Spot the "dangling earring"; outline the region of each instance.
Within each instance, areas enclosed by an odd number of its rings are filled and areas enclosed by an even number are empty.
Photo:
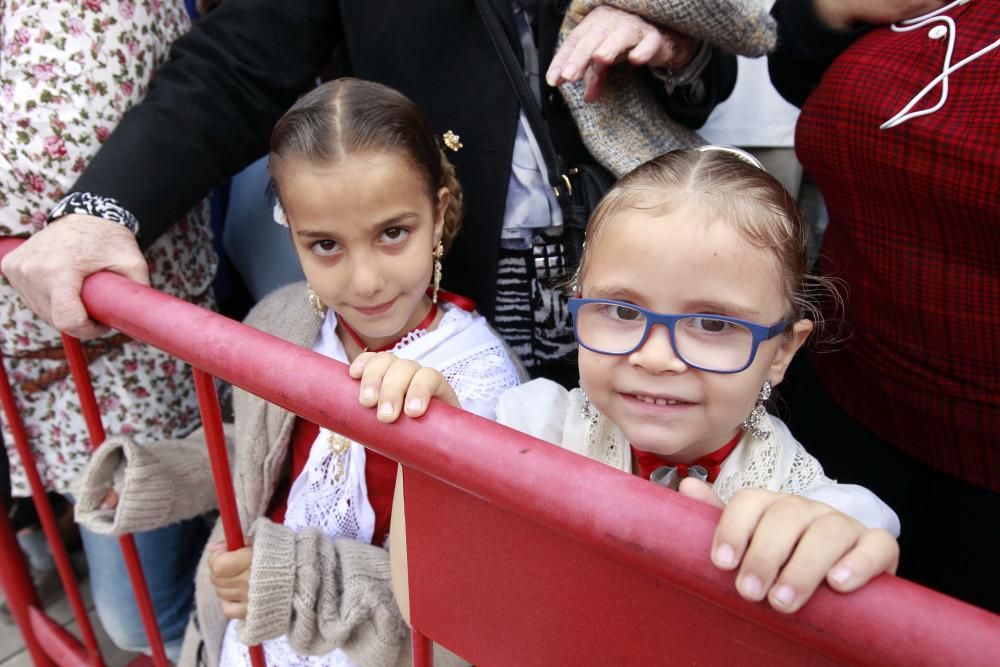
[[[772,390],[772,386],[769,380],[765,380],[760,392],[756,403],[752,411],[743,422],[744,429],[751,433],[756,438],[761,439],[765,439],[771,434],[763,425],[766,414],[765,402],[769,399]]]
[[[442,266],[441,259],[443,256],[444,251],[442,242],[439,241],[434,249],[433,254],[434,263],[433,272],[433,279],[432,302],[437,305],[438,299],[438,295],[442,274]]]
[[[600,415],[599,411],[594,407],[585,391],[581,387],[581,391],[583,398],[583,402],[581,406],[580,413],[582,418],[590,422],[590,426],[593,427],[598,422]]]
[[[325,307],[318,295],[313,289],[312,287],[307,285],[307,299],[309,304],[316,315],[320,318],[325,318]]]

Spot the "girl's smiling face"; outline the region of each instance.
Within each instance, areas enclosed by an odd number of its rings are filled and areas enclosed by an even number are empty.
[[[425,294],[433,273],[433,250],[442,237],[443,217],[450,196],[446,187],[430,196],[425,178],[400,154],[382,152],[352,153],[331,165],[318,165],[304,159],[283,160],[277,170],[281,200],[306,278],[323,303],[360,335],[368,347],[374,349],[390,343],[414,328],[428,312],[429,301]]]
[[[579,287],[582,297],[625,301],[659,313],[703,313],[725,315],[768,326],[785,318],[789,309],[776,256],[745,241],[729,222],[707,216],[686,205],[664,214],[628,208],[614,215],[589,244],[587,266]],[[655,325],[642,347],[628,355],[604,355],[579,347],[580,382],[594,406],[620,427],[633,446],[679,463],[689,463],[727,444],[750,413],[765,379],[777,386],[793,356],[809,334],[811,321],[794,322],[791,332],[761,343],[752,364],[741,373],[725,374],[703,371],[686,366],[674,353],[666,327]]]

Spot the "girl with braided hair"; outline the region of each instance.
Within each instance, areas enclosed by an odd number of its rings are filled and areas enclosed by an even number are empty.
[[[391,350],[394,355],[437,369],[452,383],[465,409],[493,419],[499,396],[524,378],[519,364],[469,300],[439,290],[440,262],[460,226],[462,193],[453,170],[422,114],[409,99],[387,86],[344,77],[323,85],[301,98],[276,125],[272,135],[269,168],[276,197],[275,220],[288,226],[307,281],[274,291],[251,311],[247,324],[346,363],[367,351]],[[196,617],[185,641],[181,664],[196,660],[200,639],[209,664],[246,664],[248,644],[263,643],[268,664],[389,665],[408,659],[409,639],[390,587],[387,543],[397,463],[246,392],[235,391],[235,490],[244,526],[250,526],[252,547],[225,553],[219,528],[203,556],[196,583]],[[117,437],[102,447],[81,483],[80,518],[95,529],[118,533],[136,529],[134,521],[157,506],[168,522],[209,510],[215,501],[207,465],[191,465],[207,456],[204,445],[191,439],[152,451]],[[124,447],[128,464],[116,489],[129,489],[110,504],[106,492],[113,479],[104,462]],[[175,486],[161,498],[142,475],[168,476]],[[159,471],[133,462],[156,455]]]

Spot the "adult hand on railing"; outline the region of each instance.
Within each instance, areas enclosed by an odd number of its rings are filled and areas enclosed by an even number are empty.
[[[208,564],[211,576],[211,580],[221,604],[223,614],[229,619],[245,619],[247,611],[250,574],[253,552],[252,545],[233,551],[226,551],[226,544],[222,542],[208,544]],[[252,537],[245,537],[246,544],[251,545]]]
[[[585,101],[592,102],[600,96],[609,68],[627,59],[633,66],[668,67],[677,68],[689,62],[694,54],[698,43],[695,39],[668,29],[658,27],[631,13],[608,6],[599,6],[592,10],[569,34],[554,56],[546,73],[546,80],[549,85],[556,86],[584,78],[586,83]]]
[[[124,226],[96,217],[76,214],[66,216],[39,231],[3,259],[0,269],[30,309],[58,330],[82,339],[95,338],[108,330],[89,317],[80,297],[83,280],[89,275],[104,270],[113,271],[144,285],[149,285],[148,266],[133,234]]]
[[[680,493],[716,506],[723,510],[713,541],[711,555],[713,563],[722,570],[740,569],[736,581],[738,593],[747,600],[760,601],[766,597],[773,609],[790,614],[801,608],[824,580],[836,591],[844,593],[855,591],[883,572],[894,573],[898,564],[899,548],[895,539],[885,530],[868,529],[856,520],[823,503],[799,496],[772,492],[762,489],[745,489],[737,493],[724,505],[709,485],[694,478],[685,478],[679,488]]]
[[[945,4],[945,0],[814,0],[814,8],[817,16],[831,28],[843,30],[861,22],[875,25],[886,24],[920,16],[940,8]]]

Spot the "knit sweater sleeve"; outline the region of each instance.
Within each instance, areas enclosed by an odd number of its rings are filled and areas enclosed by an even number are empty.
[[[77,500],[75,508],[76,521],[96,534],[117,535],[154,529],[208,512],[217,506],[215,493],[203,430],[199,429],[185,439],[160,441],[142,445],[125,436],[114,436],[105,441],[95,453],[76,482],[74,490]],[[106,510],[101,507],[105,496],[112,487],[119,496],[116,508]]]
[[[306,655],[322,655],[340,648],[356,663],[368,666],[395,665],[408,644],[409,635],[393,595],[391,584],[388,552],[384,549],[345,538],[329,539],[318,530],[308,529],[298,532],[260,517],[253,525],[253,553],[250,575],[247,616],[239,631],[240,641],[251,644],[285,635],[293,649]]]

